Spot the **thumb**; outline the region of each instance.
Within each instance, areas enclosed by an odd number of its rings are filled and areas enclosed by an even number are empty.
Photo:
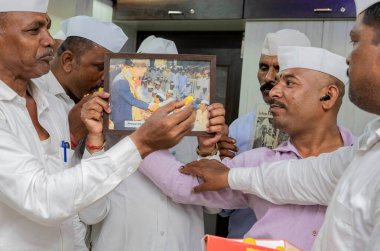
[[[198,193],[205,191],[207,191],[207,184],[205,183],[203,183],[197,186],[193,187],[193,192]]]
[[[196,176],[196,168],[191,166],[192,165],[186,164],[188,165],[184,166],[181,168],[179,170],[180,173],[188,175]]]

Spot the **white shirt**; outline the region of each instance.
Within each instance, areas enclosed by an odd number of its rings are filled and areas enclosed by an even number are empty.
[[[58,98],[62,103],[65,108],[66,116],[68,116],[69,112],[73,107],[75,103],[66,93],[62,86],[59,82],[51,70],[48,73],[38,78],[31,80],[42,89],[50,93]],[[85,241],[85,239],[87,228],[85,224],[81,222],[77,214],[73,219],[74,243],[74,247],[75,251],[88,251]]]
[[[68,113],[72,108],[75,104],[75,102],[68,96],[63,88],[55,76],[52,72],[53,71],[49,71],[48,73],[38,78],[31,80],[35,83],[42,89],[52,94],[62,101],[68,114]]]
[[[97,203],[81,212],[80,216],[83,221],[89,224],[95,224],[92,229],[93,251],[141,251],[201,251],[201,240],[204,234],[203,211],[203,207],[190,205],[179,204],[174,202],[164,194],[147,178],[139,172],[136,172],[123,182],[108,196],[109,200],[103,204]],[[187,162],[198,159],[194,149],[197,145],[197,141],[196,137],[186,137],[177,145],[171,149],[172,154],[183,161]]]
[[[380,244],[380,170],[379,166],[380,154],[380,119],[376,119],[368,124],[365,132],[352,147],[346,147],[329,154],[324,154],[317,158],[309,158],[301,160],[280,162],[266,165],[256,168],[231,170],[228,177],[231,188],[255,194],[269,201],[280,204],[290,203],[297,204],[315,204],[328,205],[324,223],[313,246],[314,251],[336,250],[334,251],[361,250],[373,251],[379,250]]]
[[[127,138],[121,141],[113,148],[101,155],[84,160],[78,165],[69,169],[69,159],[66,165],[63,160],[63,148],[61,148],[61,140],[70,141],[67,118],[62,104],[53,96],[40,90],[32,83],[29,89],[37,105],[38,121],[49,132],[51,144],[57,148],[53,151],[59,154],[60,164],[50,161],[35,130],[26,107],[26,100],[18,95],[0,80],[0,164],[0,246],[2,250],[12,251],[27,250],[73,250],[72,222],[71,217],[112,190],[126,177],[135,171],[141,162],[141,158],[138,151],[131,140]]]

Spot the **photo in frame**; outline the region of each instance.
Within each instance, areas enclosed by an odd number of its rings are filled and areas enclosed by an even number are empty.
[[[110,93],[109,102],[112,112],[104,115],[104,128],[106,132],[116,134],[130,134],[143,124],[151,115],[157,109],[172,101],[188,99],[192,97],[194,108],[196,112],[196,119],[193,130],[189,135],[199,136],[200,135],[208,135],[206,128],[208,121],[208,115],[207,106],[214,102],[216,79],[216,56],[212,55],[170,54],[146,54],[124,53],[108,53],[105,57],[105,73],[104,90]]]

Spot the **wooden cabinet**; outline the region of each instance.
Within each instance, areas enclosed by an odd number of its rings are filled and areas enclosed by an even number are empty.
[[[277,19],[282,18],[297,19],[314,18],[312,19],[325,18],[355,18],[356,14],[354,0],[245,0],[244,13],[244,19]]]
[[[243,14],[244,0],[117,0],[114,9],[114,20],[157,20],[184,19],[188,20],[195,19],[243,19]]]

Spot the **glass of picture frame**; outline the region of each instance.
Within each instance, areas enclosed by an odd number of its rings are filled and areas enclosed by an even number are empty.
[[[105,57],[105,73],[104,90],[110,93],[109,102],[112,112],[104,115],[104,128],[106,132],[116,134],[126,135],[132,133],[148,119],[155,110],[173,101],[186,99],[188,97],[192,98],[194,107],[196,114],[196,120],[192,132],[188,135],[194,135],[198,136],[207,135],[206,128],[208,121],[208,113],[207,106],[214,102],[216,81],[216,55],[168,54],[147,54],[125,53],[108,53]]]

